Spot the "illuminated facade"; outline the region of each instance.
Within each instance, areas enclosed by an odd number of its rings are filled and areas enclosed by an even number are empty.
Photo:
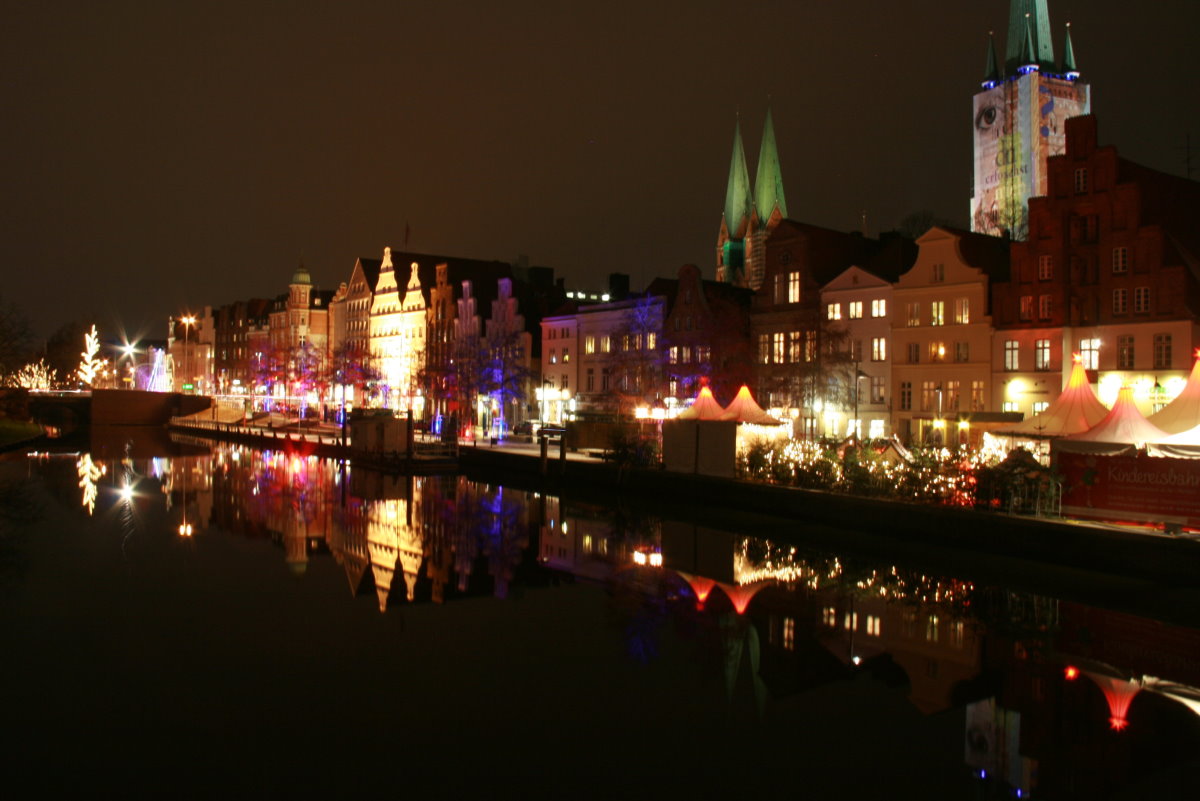
[[[1195,237],[1195,220],[1200,218],[1200,184],[1151,170],[1120,158],[1114,146],[1098,146],[1096,119],[1091,115],[1067,121],[1067,152],[1049,160],[1047,195],[1030,201],[1029,240],[1013,244],[1011,279],[992,286],[996,335],[993,345],[994,385],[1001,408],[1029,415],[1058,395],[1071,369],[1071,354],[1079,353],[1102,401],[1111,405],[1123,383],[1131,385],[1140,410],[1147,415],[1171,400],[1182,389],[1200,339],[1200,279],[1194,266],[1200,262],[1200,244]]]
[[[410,264],[410,272],[403,295],[399,288],[390,248],[385,248],[372,301],[369,322],[369,353],[380,374],[380,381],[384,389],[383,404],[389,408],[413,411],[416,417],[420,418],[418,376],[424,365],[426,317],[426,305],[418,272],[419,266],[416,261]]]
[[[827,319],[845,331],[855,370],[846,376],[851,382],[846,392],[840,393],[846,408],[827,407],[821,412],[825,431],[834,436],[847,436],[854,432],[861,438],[877,439],[890,435],[891,364],[894,357],[891,333],[893,304],[891,283],[857,266],[852,266],[821,288],[821,303]]]
[[[736,126],[723,215],[717,241],[717,281],[757,290],[762,285],[766,239],[779,223],[788,216],[771,112],[767,110],[754,185],[750,184],[740,127],[740,118]]]
[[[1028,199],[1047,194],[1047,159],[1065,151],[1065,120],[1090,113],[1090,86],[1082,81],[1076,66],[1069,25],[1066,29],[1062,61],[1055,61],[1046,0],[1011,0],[1006,57],[1002,70],[998,64],[993,43],[989,40],[983,90],[974,97],[973,110],[974,181],[970,207],[971,231],[1023,240],[1028,232]]]

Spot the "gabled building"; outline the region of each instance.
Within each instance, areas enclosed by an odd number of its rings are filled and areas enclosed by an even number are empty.
[[[1049,160],[1046,196],[1030,200],[1029,239],[1012,245],[1012,278],[992,287],[997,333],[993,355],[996,388],[1005,387],[998,399],[1004,409],[1031,415],[1056,398],[1070,372],[1073,354],[1078,352],[1103,401],[1111,405],[1122,383],[1132,385],[1140,409],[1147,415],[1168,402],[1182,387],[1200,339],[1200,183],[1161,173],[1121,158],[1114,146],[1098,146],[1097,121],[1090,115],[1067,120],[1066,152]]]
[[[790,220],[782,220],[766,241],[763,282],[753,298],[751,324],[757,367],[757,398],[780,415],[791,417],[808,436],[825,434],[825,408],[831,403],[842,412],[852,403],[852,344],[840,319],[822,304],[821,289],[852,266],[858,266],[890,283],[911,265],[916,251],[910,241],[891,233],[878,240]]]
[[[1009,240],[936,226],[916,240],[920,251],[912,268],[901,275],[893,289],[892,340],[894,357],[892,365],[893,431],[905,442],[937,442],[953,444],[979,438],[982,427],[1007,421],[992,414],[991,371],[992,320],[988,303],[990,282],[1008,278]]]
[[[391,248],[385,248],[370,306],[368,351],[378,376],[380,404],[385,407],[405,411],[412,410],[417,420],[421,417],[423,402],[419,384],[420,372],[424,364],[426,335],[426,305],[420,282],[418,262],[409,263],[404,291],[400,289],[399,281],[404,277],[403,266],[398,271],[393,263]],[[362,264],[361,258],[356,267],[356,274]]]
[[[858,266],[851,266],[821,288],[821,303],[832,328],[845,336],[844,348],[848,349],[853,370],[845,374],[852,384],[836,395],[842,403],[826,403],[820,415],[823,431],[841,436],[854,435],[874,439],[891,435],[891,367],[893,355],[891,345],[892,283]]]
[[[742,385],[752,383],[754,378],[753,347],[750,331],[750,311],[753,294],[751,290],[716,281],[704,281],[697,266],[688,264],[681,267],[676,280],[657,279],[648,288],[649,294],[664,296],[666,303],[666,317],[663,324],[662,346],[666,354],[664,369],[666,380],[664,404],[669,408],[694,399],[702,385],[709,385],[719,401],[728,405]]]

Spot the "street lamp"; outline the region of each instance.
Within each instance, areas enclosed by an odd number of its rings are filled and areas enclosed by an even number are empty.
[[[185,374],[190,373],[190,362],[189,337],[190,327],[196,323],[196,316],[188,315],[181,318],[180,322],[185,326],[185,352],[184,356],[185,360]],[[184,388],[181,383],[181,390]]]

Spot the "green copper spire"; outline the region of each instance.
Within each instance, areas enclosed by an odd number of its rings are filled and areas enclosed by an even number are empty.
[[[1048,10],[1048,0],[1011,0],[1009,25],[1006,46],[1006,71],[1010,74],[1016,73],[1019,67],[1036,64],[1045,69],[1052,70],[1055,65]]]
[[[743,237],[751,212],[750,184],[740,129],[740,118],[735,127],[735,134],[724,211],[724,220],[729,238],[738,239]]]
[[[982,84],[983,88],[990,88],[995,85],[1000,81],[1000,74],[995,52],[994,41],[994,33],[989,31],[986,66],[984,78]]]
[[[768,108],[761,144],[755,182],[755,206],[760,219],[764,222],[769,219],[777,207],[783,217],[787,218],[787,208],[773,125],[772,113]]]
[[[1066,25],[1066,30],[1064,44],[1064,54],[1061,72],[1071,78],[1078,77],[1079,73],[1077,68],[1070,30],[1071,26],[1069,22]]]

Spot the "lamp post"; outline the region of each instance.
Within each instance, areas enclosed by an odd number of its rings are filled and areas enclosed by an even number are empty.
[[[185,329],[184,346],[185,374],[190,373],[190,361],[191,363],[189,344],[189,337],[190,327],[196,323],[196,317],[192,315],[188,315],[181,318],[180,322],[184,325]],[[181,383],[181,391],[184,386]]]

